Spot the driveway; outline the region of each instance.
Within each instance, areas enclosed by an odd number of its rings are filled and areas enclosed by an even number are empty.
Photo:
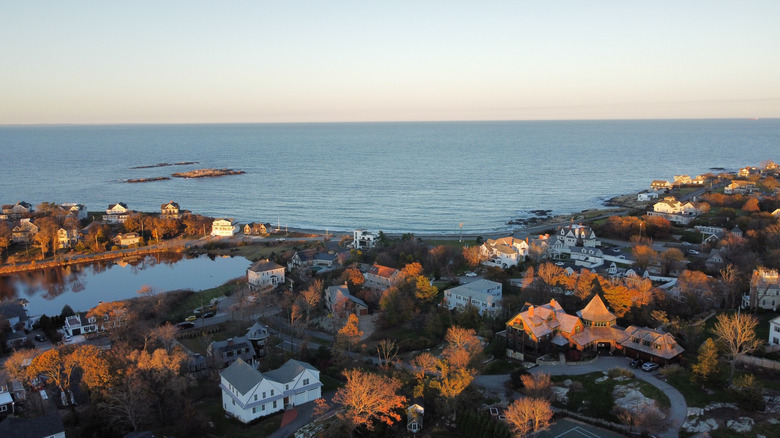
[[[657,371],[650,373],[639,370],[633,372],[637,378],[651,384],[659,389],[670,398],[670,413],[667,419],[668,426],[666,430],[657,436],[665,438],[676,438],[681,427],[687,416],[687,405],[682,394],[669,384],[655,377]],[[579,375],[605,371],[618,367],[627,368],[629,359],[624,357],[600,357],[592,363],[581,365],[546,365],[534,367],[528,371],[532,373],[547,373],[551,375]],[[475,383],[498,394],[503,394],[505,391],[504,382],[509,380],[509,374],[499,375],[479,376],[475,379]]]
[[[309,402],[302,405],[296,406],[297,416],[292,422],[282,427],[268,437],[271,438],[287,438],[295,433],[300,428],[310,423],[313,419],[312,417],[315,404],[314,402]],[[335,390],[321,395],[330,406],[331,404],[332,398],[335,394]]]

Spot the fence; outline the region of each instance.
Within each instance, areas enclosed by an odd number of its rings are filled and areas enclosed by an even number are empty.
[[[776,370],[780,370],[780,362],[748,355],[741,354],[737,356],[737,361],[748,365],[755,366],[768,369]]]

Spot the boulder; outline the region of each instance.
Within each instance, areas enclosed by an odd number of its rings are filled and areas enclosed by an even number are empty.
[[[747,417],[740,417],[735,420],[728,420],[726,424],[728,428],[729,428],[739,433],[744,433],[748,432],[752,430],[754,423],[754,419]]]
[[[703,420],[697,417],[687,419],[682,426],[682,429],[689,433],[698,433],[709,432],[718,429],[718,425],[715,419],[709,418]]]

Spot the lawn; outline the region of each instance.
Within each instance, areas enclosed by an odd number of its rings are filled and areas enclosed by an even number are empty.
[[[551,381],[556,382],[562,382],[568,379],[581,382],[583,386],[582,390],[570,390],[568,394],[569,400],[567,406],[561,406],[573,411],[579,411],[585,415],[619,423],[619,419],[612,413],[614,402],[612,394],[615,386],[631,383],[638,384],[640,392],[647,397],[657,401],[662,408],[667,408],[671,405],[668,396],[652,385],[648,383],[635,378],[627,381],[621,381],[610,379],[596,384],[596,380],[604,376],[603,372],[595,372],[590,374],[575,376],[552,376]]]
[[[754,426],[754,427],[748,436],[755,436],[762,435],[766,437],[776,436],[775,437],[780,436],[780,424],[772,424],[763,422]],[[720,428],[708,433],[713,438],[742,438],[746,436],[745,433],[739,433],[727,428]]]
[[[487,375],[504,374],[508,374],[523,366],[516,363],[507,360],[499,359],[498,360],[494,360],[488,363],[483,374]]]
[[[267,417],[252,425],[245,425],[237,420],[226,416],[222,404],[222,396],[200,400],[194,407],[200,411],[214,424],[214,428],[209,431],[211,436],[219,436],[235,438],[250,438],[268,436],[280,428],[283,412],[278,412]]]
[[[210,303],[211,299],[222,297],[245,286],[243,284],[231,280],[220,286],[191,294],[184,300],[176,305],[169,313],[168,318],[172,320],[182,319],[189,315],[192,315],[195,309]]]

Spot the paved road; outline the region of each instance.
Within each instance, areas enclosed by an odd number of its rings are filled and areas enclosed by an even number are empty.
[[[635,374],[638,379],[648,382],[665,393],[670,398],[670,413],[667,419],[668,428],[658,436],[665,438],[676,438],[681,427],[687,416],[687,405],[682,394],[669,384],[655,377],[658,372],[649,373],[638,370]],[[547,373],[551,375],[579,375],[609,370],[618,367],[627,367],[629,358],[621,357],[600,357],[591,364],[581,365],[549,365],[534,367],[529,371],[533,373]],[[479,376],[475,379],[475,383],[498,394],[505,392],[504,384],[509,378],[509,374],[499,375]]]
[[[270,435],[269,438],[287,438],[295,433],[300,428],[308,424],[313,420],[312,416],[315,405],[314,401],[295,407],[298,414],[295,420]],[[322,394],[322,396],[329,405],[332,405],[331,401],[336,391],[332,391],[328,393]]]

